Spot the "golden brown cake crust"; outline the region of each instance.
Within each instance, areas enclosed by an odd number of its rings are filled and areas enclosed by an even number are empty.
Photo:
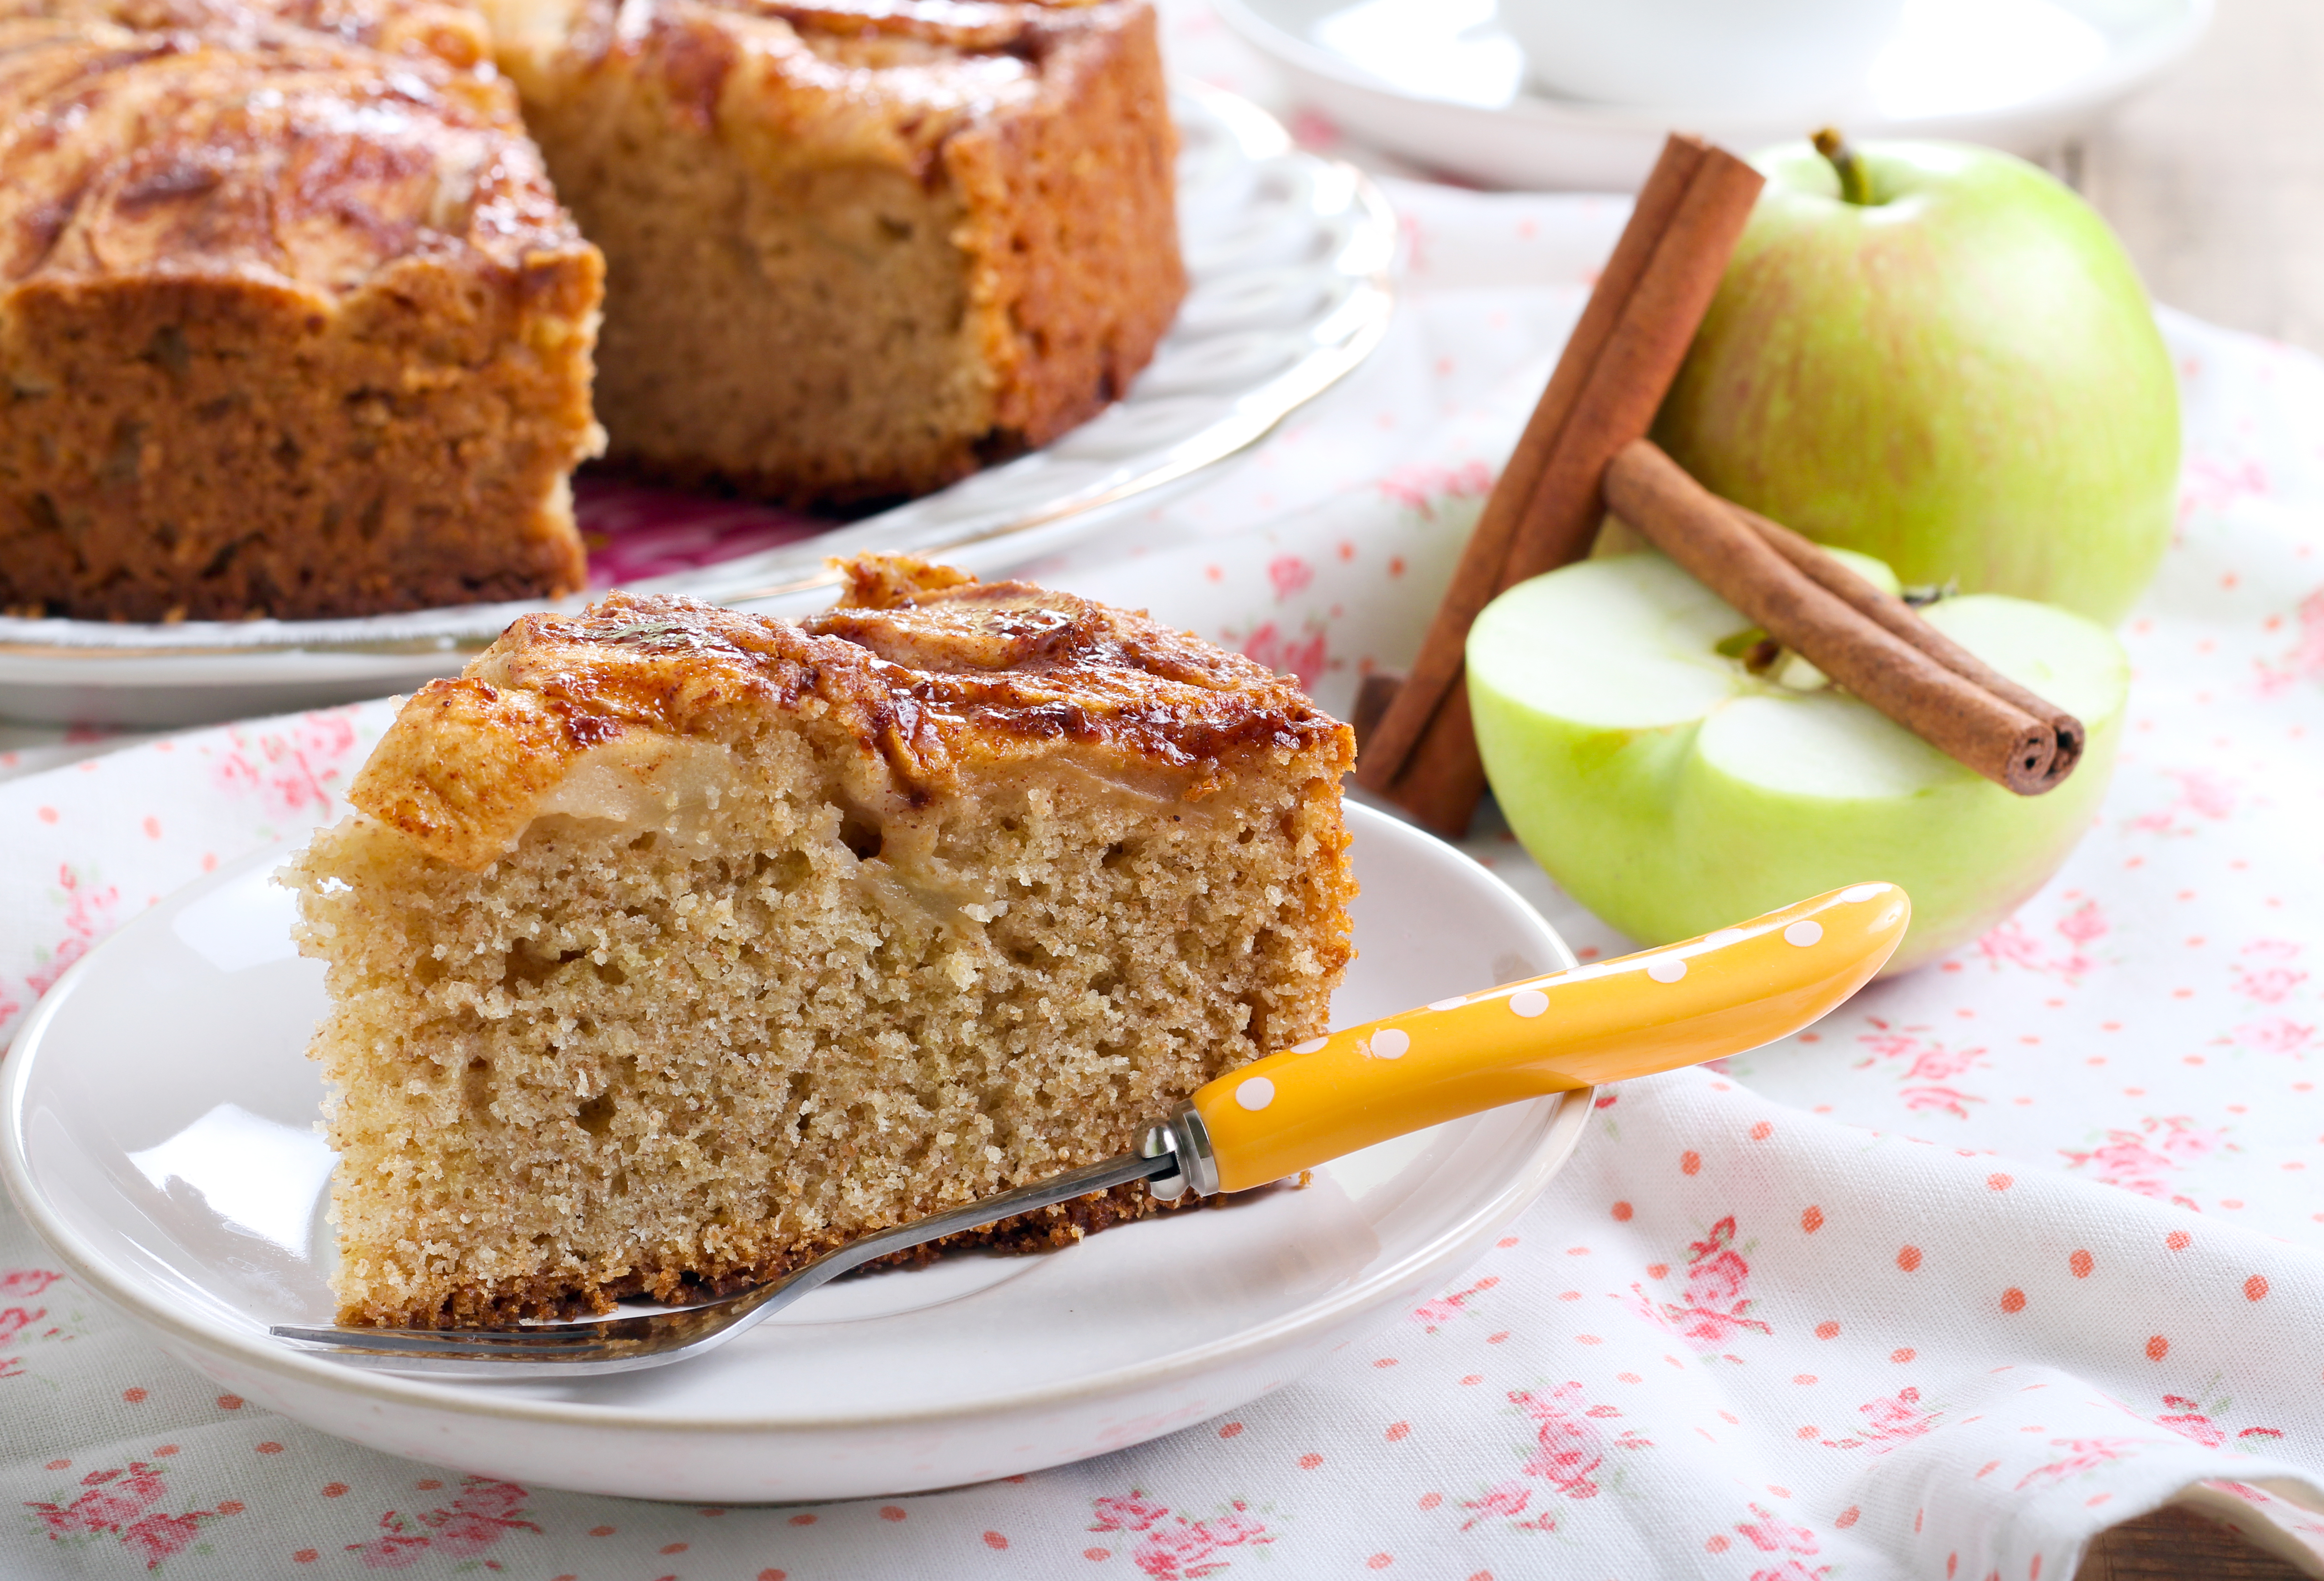
[[[0,20],[0,606],[17,611],[130,619],[335,615],[574,591],[586,572],[563,479],[597,441],[586,397],[602,262],[558,206],[504,82],[442,62],[477,47],[447,6],[392,5],[356,20],[321,0],[302,6],[336,33],[206,0],[35,1]]]
[[[1172,323],[1187,286],[1176,232],[1175,194],[1176,135],[1169,118],[1153,13],[1142,5],[1091,7],[1086,29],[1054,15],[1046,21],[1059,37],[1045,64],[1046,100],[1034,114],[991,120],[947,145],[945,156],[954,180],[972,198],[970,249],[979,273],[976,294],[988,358],[998,374],[992,433],[984,453],[1043,446],[1124,394]]]
[[[968,769],[1036,761],[1064,743],[1118,774],[1196,801],[1246,760],[1340,744],[1342,772],[1353,760],[1346,727],[1314,706],[1291,680],[1182,632],[1077,596],[1010,581],[986,584],[907,556],[864,556],[849,564],[850,587],[839,607],[799,624],[749,615],[681,597],[611,594],[577,616],[523,615],[462,677],[431,681],[408,701],[349,790],[351,804],[456,866],[482,868],[508,848],[535,816],[540,799],[585,754],[636,730],[678,736],[730,732],[740,717],[770,708],[812,715],[893,795],[925,800]]]
[[[0,18],[110,23],[139,33],[191,33],[214,45],[247,50],[303,32],[393,55],[419,55],[466,72],[490,60],[492,40],[482,14],[462,0],[0,0]]]

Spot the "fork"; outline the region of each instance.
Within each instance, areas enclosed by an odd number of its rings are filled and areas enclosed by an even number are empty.
[[[445,1330],[277,1326],[268,1332],[299,1349],[370,1369],[440,1376],[531,1379],[600,1375],[669,1364],[714,1349],[825,1283],[872,1261],[1006,1218],[1141,1180],[1162,1200],[1251,1189],[1379,1142],[1513,1102],[1614,1082],[1740,1053],[1801,1030],[1845,1001],[1889,959],[1909,924],[1910,900],[1894,884],[1864,883],[1691,940],[1434,1003],[1274,1052],[1213,1080],[1144,1132],[1131,1152],[854,1240],[774,1281],[718,1301],[651,1314],[497,1329]]]

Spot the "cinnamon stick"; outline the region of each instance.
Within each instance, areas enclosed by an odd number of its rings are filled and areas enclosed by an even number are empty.
[[[1462,678],[1466,635],[1479,611],[1508,586],[1585,555],[1602,511],[1600,482],[1606,462],[1623,443],[1645,434],[1710,302],[1764,180],[1748,165],[1696,138],[1674,134],[1651,174],[1515,450],[1496,484],[1410,673],[1359,755],[1358,784],[1397,803],[1427,826],[1454,837],[1463,833],[1484,787]]]
[[[2051,770],[2053,780],[2062,780],[2079,762],[2088,734],[2079,718],[1996,670],[1941,632],[1904,600],[1870,583],[1803,534],[1729,501],[1730,509],[1804,575],[1886,630],[1916,647],[1949,670],[2050,725],[2057,736],[2059,758]]]
[[[2070,771],[2080,752],[2061,753],[2058,729],[2047,718],[1975,682],[1830,588],[1743,520],[1737,507],[1711,494],[1650,441],[1637,440],[1623,448],[1607,468],[1604,484],[1607,504],[1619,517],[1738,610],[1853,694],[1973,770],[2021,795],[2038,795],[2056,787]]]
[[[1499,592],[1511,540],[1591,369],[1594,366],[1707,151],[1700,139],[1675,134],[1669,137],[1517,442],[1497,479],[1406,680],[1366,747],[1358,781],[1385,795],[1460,675],[1466,633],[1475,616]]]

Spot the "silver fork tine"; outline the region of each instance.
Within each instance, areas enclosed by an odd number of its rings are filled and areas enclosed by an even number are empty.
[[[660,1313],[519,1328],[453,1330],[276,1326],[269,1333],[304,1350],[373,1370],[443,1376],[533,1379],[606,1374],[666,1364],[714,1348],[822,1285],[869,1262],[955,1234],[1134,1181],[1157,1179],[1179,1171],[1167,1126],[1150,1127],[1138,1151],[853,1241],[775,1281],[715,1302]]]

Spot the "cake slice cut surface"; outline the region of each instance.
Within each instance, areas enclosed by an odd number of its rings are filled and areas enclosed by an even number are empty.
[[[1125,393],[1168,327],[1186,290],[1174,203],[1175,148],[1151,9],[1128,0],[1083,5],[928,0],[487,0],[502,67],[516,80],[560,195],[608,259],[608,298],[595,396],[616,462],[684,482],[712,480],[798,504],[922,494],[1019,449],[1045,445]]]
[[[1177,1100],[1231,1067],[1326,1030],[1330,995],[1351,955],[1340,779],[1353,759],[1350,732],[1265,669],[1142,617],[1020,583],[984,584],[904,558],[859,559],[841,606],[799,624],[678,600],[613,595],[577,617],[526,616],[461,675],[412,697],[350,791],[355,815],[319,834],[284,877],[300,893],[302,948],[327,962],[331,1008],[311,1047],[329,1079],[342,1321],[432,1327],[603,1309],[627,1292],[679,1299],[758,1282],[856,1236],[1120,1152]],[[1017,1238],[1055,1241],[1147,1207],[1136,1188],[1014,1228]]]

